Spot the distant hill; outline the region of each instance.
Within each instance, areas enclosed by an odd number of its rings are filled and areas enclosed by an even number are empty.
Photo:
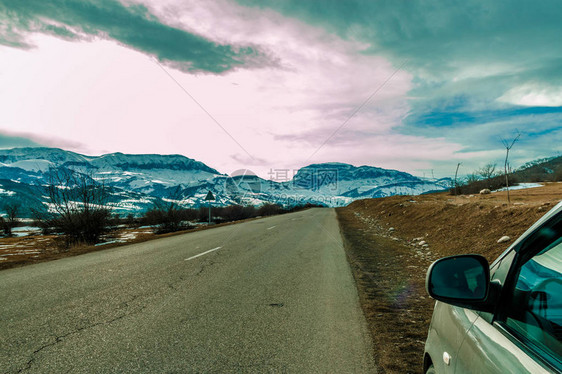
[[[531,182],[554,181],[562,181],[562,155],[557,157],[539,159],[526,164],[519,168],[514,174],[518,182]]]
[[[512,186],[518,183],[526,183],[547,182],[562,181],[562,156],[556,157],[544,158],[528,162],[509,174],[509,185]],[[472,194],[477,193],[483,189],[497,190],[506,186],[505,177],[503,173],[503,169],[499,169],[492,178],[476,180],[469,183],[459,185],[457,188],[457,193],[464,194]]]
[[[287,206],[302,205],[309,203],[331,206],[343,206],[357,199],[398,195],[416,195],[445,188],[450,185],[450,179],[432,180],[419,178],[404,172],[369,166],[357,166],[341,163],[326,163],[310,165],[299,170],[292,180],[271,181],[263,179],[251,173],[238,176],[230,176],[223,174],[201,162],[179,155],[166,155],[152,154],[136,155],[115,153],[98,156],[88,156],[55,148],[17,148],[8,150],[0,150],[0,199],[4,202],[17,202],[29,215],[29,209],[47,206],[48,199],[45,195],[45,187],[49,182],[49,170],[68,170],[89,175],[97,181],[106,185],[111,195],[109,203],[116,213],[141,213],[159,201],[172,199],[184,207],[198,207],[206,204],[205,197],[208,191],[212,191],[217,200],[213,203],[220,206],[235,204],[250,205],[260,205],[267,202]]]

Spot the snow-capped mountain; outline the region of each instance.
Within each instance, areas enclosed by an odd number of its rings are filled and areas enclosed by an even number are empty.
[[[340,163],[313,164],[299,170],[291,181],[266,180],[249,173],[232,177],[221,173],[201,162],[179,155],[135,155],[115,153],[98,156],[88,156],[53,148],[17,148],[8,150],[0,150],[0,200],[16,200],[26,206],[31,204],[35,207],[46,204],[45,187],[53,170],[70,170],[88,175],[108,187],[111,197],[109,203],[117,213],[140,213],[149,208],[157,201],[172,200],[185,207],[196,207],[206,204],[205,195],[211,190],[216,198],[216,205],[243,204],[260,205],[266,202],[277,203],[287,206],[309,203],[323,204],[329,206],[343,206],[357,199],[403,194],[414,195],[446,188],[449,180],[432,181],[419,178],[404,172],[368,166],[356,166]]]
[[[404,172],[369,166],[361,166],[357,167],[349,164],[339,163],[323,163],[310,165],[299,170],[293,180],[294,184],[312,191],[352,198],[365,198],[382,197],[394,195],[417,195],[431,191],[444,189],[443,181],[433,181],[425,180]]]
[[[96,179],[114,187],[160,197],[166,197],[168,188],[180,185],[184,187],[203,184],[208,180],[220,175],[220,173],[201,162],[178,155],[130,155],[119,153],[114,153],[92,158],[87,167],[95,169]]]

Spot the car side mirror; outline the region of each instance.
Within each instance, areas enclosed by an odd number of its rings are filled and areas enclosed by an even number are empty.
[[[489,265],[486,259],[482,256],[473,254],[467,255],[460,255],[442,258],[434,262],[428,269],[426,280],[426,289],[429,295],[435,299],[446,303],[466,308],[482,311],[491,311],[489,296],[490,292],[490,280]]]

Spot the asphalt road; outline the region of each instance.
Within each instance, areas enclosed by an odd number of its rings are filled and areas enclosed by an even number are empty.
[[[343,249],[334,209],[312,209],[304,211],[191,233],[0,272],[0,373],[217,373],[240,372],[353,373],[375,372],[370,337],[359,304],[356,288]]]

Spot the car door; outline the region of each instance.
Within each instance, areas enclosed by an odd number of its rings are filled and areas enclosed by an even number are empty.
[[[507,275],[503,281],[500,302],[495,312],[491,314],[466,311],[476,318],[458,352],[455,367],[455,373],[562,373],[562,216],[560,213],[537,230],[514,251],[514,257]]]
[[[464,340],[468,331],[478,316],[467,309],[449,305],[445,303],[437,301],[435,305],[427,340],[429,343],[426,347],[430,352],[433,360],[433,364],[437,373],[443,374],[450,373],[454,373],[454,365],[451,365],[451,361],[454,363],[456,355]]]

